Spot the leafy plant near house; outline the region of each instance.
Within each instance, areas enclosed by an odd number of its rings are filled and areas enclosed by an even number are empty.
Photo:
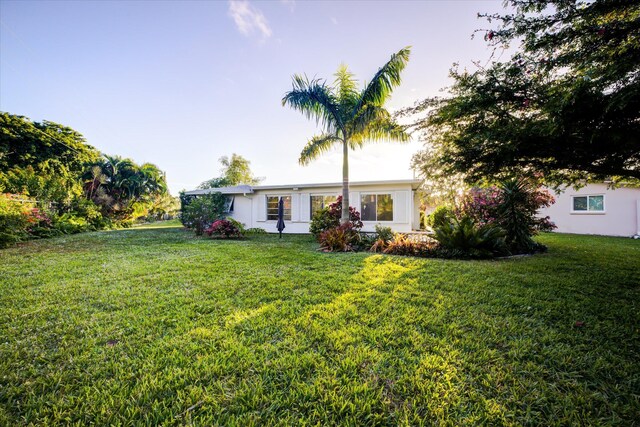
[[[433,228],[445,224],[449,216],[453,215],[453,210],[449,207],[445,205],[441,206],[438,206],[430,215],[426,216],[425,221],[426,225]]]
[[[215,238],[222,238],[226,239],[231,238],[240,238],[244,236],[244,235],[241,229],[242,225],[235,220],[223,219],[218,219],[211,224],[205,231],[208,236]]]
[[[395,233],[392,239],[387,242],[385,247],[383,253],[392,255],[413,256],[420,256],[424,249],[425,244],[423,242],[412,240],[405,234],[399,233]]]
[[[463,257],[483,258],[492,257],[498,255],[505,255],[509,253],[508,249],[505,243],[505,231],[494,225],[478,225],[470,216],[465,216],[460,219],[451,216],[442,224],[434,228],[434,237],[444,249],[450,250],[452,255],[458,254]]]
[[[266,234],[267,234],[267,232],[264,228],[254,227],[253,228],[249,228],[245,230],[245,234],[261,235]]]
[[[332,203],[327,207],[315,213],[310,223],[309,231],[318,238],[322,232],[338,227],[340,224],[340,220],[342,212],[342,196],[338,196],[335,202]],[[354,231],[359,231],[363,225],[360,214],[354,207],[349,206],[349,223]]]
[[[550,206],[554,201],[553,197],[548,191],[533,188],[527,180],[519,179],[513,179],[502,182],[499,186],[500,192],[500,200],[495,209],[497,216],[495,223],[505,230],[505,236],[506,244],[513,253],[533,252],[542,250],[546,248],[532,240],[532,236],[541,231],[552,231],[555,227],[549,217],[541,218],[536,217],[537,209]]]
[[[327,252],[349,252],[354,250],[354,246],[359,242],[359,236],[350,223],[346,223],[324,231],[320,234],[318,238],[320,245],[320,249]]]
[[[222,218],[224,212],[225,200],[225,196],[218,192],[204,195],[196,197],[190,200],[189,204],[184,208],[181,214],[181,223],[187,228],[193,229],[197,235],[202,235],[205,229],[215,221]]]

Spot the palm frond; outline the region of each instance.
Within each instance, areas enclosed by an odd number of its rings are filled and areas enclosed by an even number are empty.
[[[366,129],[363,131],[353,134],[349,141],[351,149],[362,147],[365,142],[371,141],[375,142],[390,141],[404,143],[410,141],[411,136],[406,130],[406,126],[401,125],[396,122],[390,117],[385,118],[381,118],[370,122]]]
[[[302,165],[307,165],[322,154],[330,150],[335,143],[340,141],[340,139],[334,135],[326,134],[321,134],[323,135],[314,136],[306,145],[303,149],[300,155],[299,162]]]
[[[317,123],[322,124],[326,132],[331,133],[335,132],[343,127],[343,123],[337,99],[325,82],[318,79],[309,80],[306,76],[293,75],[293,89],[285,94],[282,100],[282,106],[288,105],[292,108],[301,112],[309,119],[315,118]]]
[[[372,80],[366,86],[362,93],[359,108],[363,105],[370,104],[378,106],[382,106],[394,88],[400,84],[401,80],[400,72],[405,68],[410,56],[410,47],[406,47],[391,56],[390,60],[382,67],[378,71]]]

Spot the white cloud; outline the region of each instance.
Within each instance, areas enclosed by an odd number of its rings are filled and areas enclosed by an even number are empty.
[[[272,35],[272,31],[267,21],[262,12],[255,8],[246,0],[229,0],[229,14],[233,19],[239,31],[245,36],[249,36],[256,32],[258,32],[263,40],[271,36]]]
[[[331,22],[335,25],[338,25],[338,22],[336,17],[330,17]]]

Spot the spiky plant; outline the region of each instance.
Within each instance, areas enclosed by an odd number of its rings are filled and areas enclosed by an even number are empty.
[[[283,106],[288,106],[301,112],[309,118],[314,118],[323,128],[323,132],[311,138],[301,152],[299,161],[303,166],[329,150],[337,144],[341,144],[343,151],[343,172],[341,225],[349,222],[349,177],[348,154],[350,149],[360,148],[366,143],[372,141],[388,141],[407,142],[410,138],[404,127],[398,124],[384,107],[384,103],[388,100],[393,89],[401,83],[400,74],[407,64],[411,50],[407,46],[391,56],[390,60],[380,68],[371,81],[362,90],[358,90],[357,81],[344,65],[337,70],[334,86],[328,86],[326,81],[318,79],[309,80],[306,76],[293,75],[293,89],[285,94],[282,100]]]

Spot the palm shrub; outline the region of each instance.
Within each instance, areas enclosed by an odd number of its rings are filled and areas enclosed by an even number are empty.
[[[505,255],[509,253],[505,243],[505,231],[493,224],[479,225],[470,217],[466,216],[460,219],[454,217],[450,217],[442,224],[434,228],[434,233],[433,238],[439,242],[442,248],[449,250],[453,255],[466,256],[476,258],[481,258],[492,257],[498,255]]]
[[[550,231],[556,227],[550,222],[549,217],[542,218],[536,217],[536,212],[542,207],[549,207],[555,200],[548,191],[533,187],[527,179],[512,179],[500,183],[500,202],[496,207],[496,223],[505,230],[505,241],[510,250],[515,253],[529,253],[545,249],[545,247],[535,242],[531,237],[541,231]]]

